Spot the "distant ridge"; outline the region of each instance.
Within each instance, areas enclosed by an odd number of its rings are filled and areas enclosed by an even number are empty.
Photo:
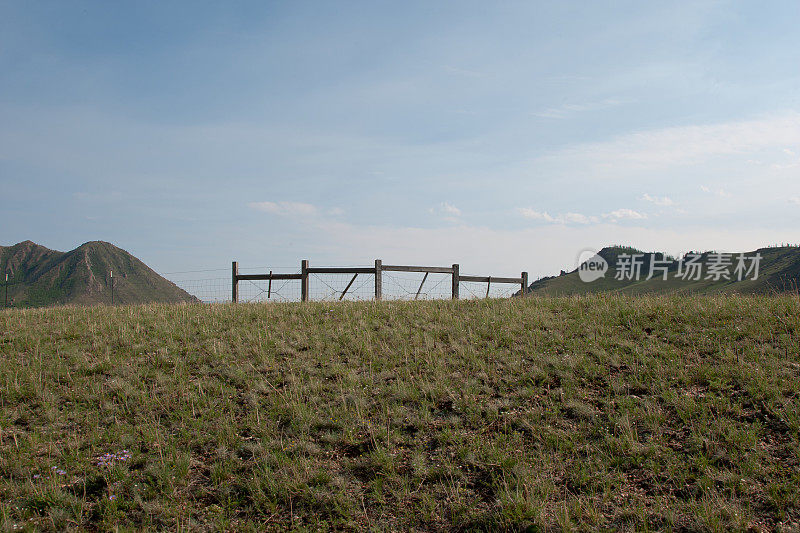
[[[65,304],[91,305],[111,302],[109,271],[113,271],[114,304],[127,304],[157,302],[171,303],[200,301],[159,275],[130,253],[107,242],[99,241],[88,242],[69,252],[55,251],[28,240],[11,246],[0,246],[0,283],[5,283],[5,273],[9,274],[8,298],[14,307],[34,307]],[[3,303],[5,287],[0,289],[0,304]]]
[[[607,261],[609,268],[604,277],[588,283],[581,280],[577,269],[568,272],[562,270],[562,275],[545,277],[535,281],[528,288],[528,292],[555,295],[568,295],[604,292],[615,292],[627,294],[678,293],[698,294],[709,293],[765,294],[779,292],[796,291],[800,286],[800,247],[796,246],[765,247],[751,252],[745,252],[745,256],[751,257],[758,253],[761,257],[758,278],[754,280],[750,276],[740,281],[734,279],[705,279],[705,274],[711,252],[703,252],[700,262],[704,266],[702,280],[687,280],[676,278],[679,265],[678,259],[670,257],[660,252],[643,252],[634,248],[623,246],[610,246],[602,249],[597,254]],[[621,254],[643,254],[640,280],[628,279],[617,280],[617,260]],[[660,273],[652,279],[646,280],[653,259],[669,261],[667,281],[660,278]],[[734,262],[737,254],[731,254]]]

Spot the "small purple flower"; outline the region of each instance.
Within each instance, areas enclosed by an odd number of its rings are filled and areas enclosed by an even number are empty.
[[[113,466],[114,463],[120,461],[125,461],[129,460],[132,456],[131,452],[126,449],[116,453],[108,452],[102,455],[97,458],[97,465],[102,467],[105,466]]]

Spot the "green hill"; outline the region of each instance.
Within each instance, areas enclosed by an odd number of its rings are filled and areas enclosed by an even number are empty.
[[[709,294],[724,293],[763,294],[796,290],[800,282],[800,247],[788,246],[762,248],[744,254],[748,259],[746,266],[750,267],[750,259],[759,253],[760,257],[758,276],[755,280],[752,273],[738,280],[735,271],[739,253],[730,254],[729,279],[708,279],[709,267],[715,262],[713,252],[696,253],[700,256],[697,261],[701,269],[700,279],[690,279],[679,277],[685,270],[687,256],[680,258],[671,258],[660,252],[644,252],[631,247],[613,246],[601,249],[598,253],[610,266],[603,277],[591,282],[582,282],[577,269],[558,276],[547,277],[534,281],[529,288],[529,292],[553,295],[567,295],[606,292],[616,292],[630,294],[664,293]],[[620,256],[641,254],[640,276],[622,276],[618,268]],[[648,279],[652,261],[657,261],[654,265],[664,265],[667,269],[667,279],[662,279],[663,273],[656,270],[652,279]]]
[[[33,307],[64,304],[76,304],[87,305],[111,302],[111,289],[109,272],[113,271],[114,303],[124,304],[158,302],[168,303],[195,302],[195,298],[158,274],[131,254],[107,242],[97,241],[88,242],[69,252],[54,251],[30,241],[25,241],[12,246],[0,247],[0,282],[5,283],[5,274],[8,273],[8,302],[15,307]],[[4,291],[0,296],[0,304],[5,301]]]

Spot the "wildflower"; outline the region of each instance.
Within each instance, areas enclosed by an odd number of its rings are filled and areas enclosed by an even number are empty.
[[[132,457],[131,451],[125,449],[117,453],[113,453],[109,452],[104,454],[97,458],[97,466],[112,466],[115,462],[120,461],[124,462]]]

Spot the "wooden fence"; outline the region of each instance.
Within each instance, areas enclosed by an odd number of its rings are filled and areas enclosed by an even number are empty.
[[[459,285],[460,281],[487,283],[487,297],[492,283],[507,284],[519,284],[521,289],[520,294],[525,296],[528,283],[528,272],[522,272],[520,277],[471,276],[460,275],[458,263],[448,267],[395,265],[384,265],[380,259],[376,259],[373,267],[311,267],[308,260],[301,260],[301,272],[297,274],[281,274],[270,272],[266,274],[238,274],[238,262],[232,261],[232,302],[237,303],[239,299],[239,281],[250,280],[268,281],[267,295],[269,299],[272,289],[272,282],[283,280],[301,280],[301,301],[310,301],[309,274],[353,274],[352,278],[340,295],[339,300],[343,299],[347,292],[355,281],[359,274],[370,274],[375,276],[374,299],[378,301],[382,300],[382,272],[413,272],[425,274],[416,293],[417,298],[429,274],[435,273],[451,275],[452,283],[451,295],[452,299],[459,299]]]

